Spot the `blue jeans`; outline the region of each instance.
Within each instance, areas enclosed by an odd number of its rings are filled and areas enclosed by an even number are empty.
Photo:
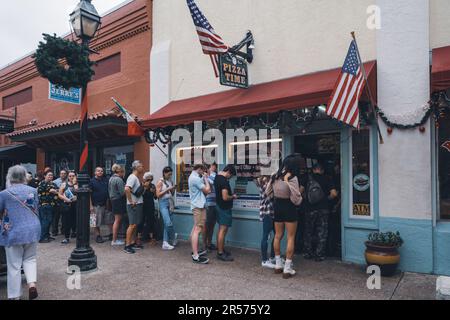
[[[263,233],[261,241],[261,252],[262,260],[263,262],[268,260],[268,242],[270,234],[273,233],[274,235],[274,223],[273,218],[269,215],[264,215],[263,218]],[[275,256],[273,242],[273,238],[275,237],[272,237],[271,246],[271,258],[274,258]]]
[[[41,225],[41,240],[48,239],[50,236],[50,225],[52,224],[54,212],[54,207],[50,205],[44,205],[39,207],[39,217]]]
[[[173,241],[175,237],[175,233],[173,223],[173,214],[170,210],[170,206],[169,199],[168,198],[164,199],[159,199],[159,208],[164,224],[163,242],[168,242]]]

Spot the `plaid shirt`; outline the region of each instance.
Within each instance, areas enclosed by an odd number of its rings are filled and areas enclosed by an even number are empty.
[[[265,189],[266,185],[262,186],[257,186],[259,187],[260,197],[260,220],[262,221],[264,216],[269,215],[273,218],[274,216],[274,210],[273,203],[272,199],[267,196],[265,192]]]

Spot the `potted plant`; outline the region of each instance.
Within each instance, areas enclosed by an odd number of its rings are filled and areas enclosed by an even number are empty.
[[[383,276],[393,276],[397,269],[400,259],[400,254],[398,248],[402,246],[403,242],[399,232],[373,232],[368,237],[368,241],[365,242],[366,248],[365,255],[366,261],[368,265],[376,265],[380,267],[382,277]]]

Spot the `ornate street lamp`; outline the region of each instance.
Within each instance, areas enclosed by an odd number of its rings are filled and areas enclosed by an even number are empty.
[[[68,261],[68,266],[78,266],[81,272],[91,271],[97,269],[97,258],[94,251],[90,246],[90,225],[89,221],[90,215],[90,194],[89,183],[90,179],[87,168],[89,144],[88,143],[88,123],[87,82],[82,89],[83,99],[81,109],[80,148],[80,159],[78,180],[79,186],[77,197],[77,238],[76,247],[73,251]],[[101,19],[95,8],[91,3],[91,0],[81,0],[70,17],[70,21],[73,29],[77,37],[81,39],[83,46],[89,47],[89,42],[95,35],[101,23]]]

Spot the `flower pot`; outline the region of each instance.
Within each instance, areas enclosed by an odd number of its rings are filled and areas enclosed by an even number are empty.
[[[375,265],[379,266],[381,271],[381,275],[387,277],[392,276],[396,273],[398,265],[400,261],[400,256],[397,246],[385,246],[375,245],[367,241],[365,244],[366,246],[365,257],[368,265]]]

